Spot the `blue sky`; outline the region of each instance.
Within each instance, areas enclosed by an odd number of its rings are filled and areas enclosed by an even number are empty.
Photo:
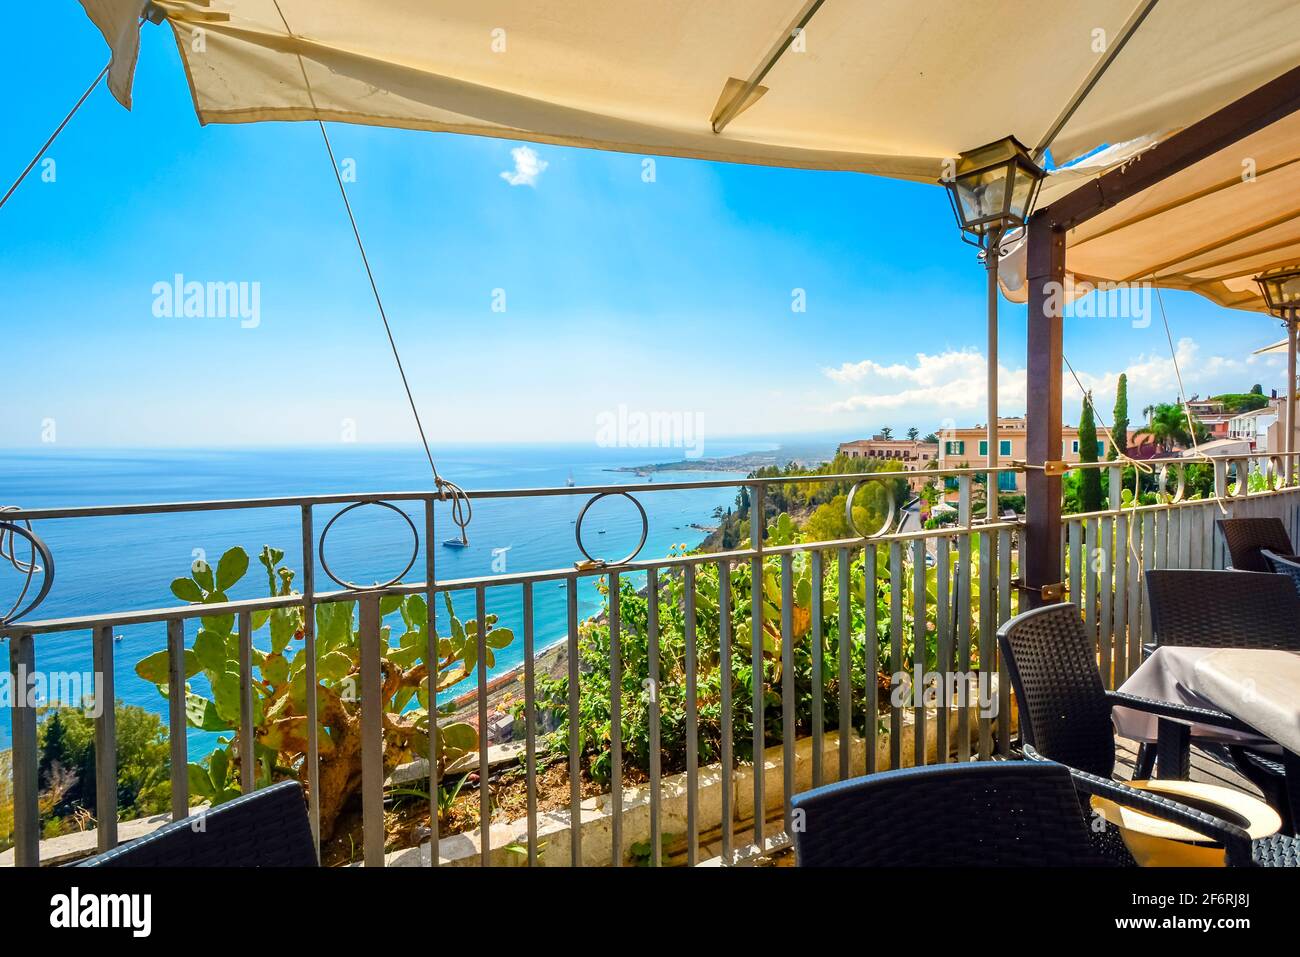
[[[541,146],[515,156],[520,144],[497,140],[333,125],[335,153],[356,165],[350,194],[432,442],[594,441],[600,415],[618,409],[690,414],[706,437],[817,434],[852,439],[890,424],[896,431],[983,422],[983,272],[959,238],[940,189],[854,175],[756,168],[660,158],[646,183],[642,157]],[[53,182],[35,172],[0,213],[0,286],[4,291],[6,394],[0,446],[38,446],[52,423],[60,446],[224,446],[336,442],[350,423],[357,442],[412,442],[414,430],[315,124],[198,125],[169,30],[146,25],[132,113],[99,88],[52,149]],[[40,28],[0,36],[0,67],[20,93],[7,106],[0,175],[8,183],[106,60],[107,49],[77,3],[63,0],[42,13]],[[1190,294],[1164,294],[1188,394],[1282,386],[1281,362],[1249,355],[1281,334],[1265,317],[1223,310]],[[1132,408],[1177,395],[1159,314],[1145,329],[1124,320],[1066,320],[1065,350],[1108,417],[1115,374],[1128,370]],[[256,327],[235,318],[155,316],[155,287],[179,274],[187,281],[259,284]],[[1002,304],[1003,414],[1023,413],[1024,307]],[[1078,419],[1078,391],[1067,379],[1067,421]],[[792,311],[794,290],[805,290],[806,312]]]

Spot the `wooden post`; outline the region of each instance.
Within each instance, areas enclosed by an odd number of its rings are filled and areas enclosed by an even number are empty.
[[[1042,211],[1032,216],[1028,225],[1027,431],[1026,526],[1020,546],[1021,610],[1043,605],[1040,588],[1060,582],[1061,500],[1061,477],[1047,475],[1042,469],[1043,463],[1062,460],[1062,316],[1065,264],[1065,236]]]

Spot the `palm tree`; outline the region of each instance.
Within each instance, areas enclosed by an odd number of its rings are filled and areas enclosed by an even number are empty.
[[[1187,416],[1181,403],[1159,403],[1149,409],[1149,428],[1154,442],[1162,451],[1170,452],[1176,444],[1184,447],[1192,445],[1192,436],[1188,428]],[[1203,427],[1197,430],[1199,440]]]

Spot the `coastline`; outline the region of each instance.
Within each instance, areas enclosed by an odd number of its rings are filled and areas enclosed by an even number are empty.
[[[487,699],[489,718],[489,743],[500,743],[492,727],[494,715],[507,715],[505,708],[515,696],[523,696],[522,686],[525,663],[521,662],[508,670],[494,676],[487,682]],[[555,680],[568,674],[568,635],[567,632],[534,652],[534,678],[544,675]],[[463,721],[478,726],[478,689],[475,687],[452,698],[452,712],[445,718],[449,721]],[[707,546],[718,529],[709,530],[692,523],[690,527],[706,533],[693,547],[692,551]],[[579,621],[579,629],[584,624],[600,621],[605,614],[604,610]],[[519,739],[519,735],[512,735],[509,740]]]
[[[800,447],[788,447],[779,444],[775,449],[750,451],[733,455],[713,457],[687,458],[675,461],[629,466],[608,467],[603,471],[644,475],[650,475],[663,472],[737,472],[747,475],[762,468],[783,466],[791,462],[804,466],[815,466],[833,458],[834,448],[829,446],[825,449],[818,446]]]

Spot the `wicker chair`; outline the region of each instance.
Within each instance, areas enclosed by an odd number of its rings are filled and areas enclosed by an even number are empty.
[[[173,822],[145,836],[76,864],[83,867],[314,867],[318,864],[301,785],[288,780],[206,810],[201,817],[202,827],[196,827],[197,816]]]
[[[1153,636],[1157,646],[1179,646],[1269,649],[1300,651],[1300,596],[1287,578],[1274,573],[1270,566],[1264,573],[1235,571],[1158,569],[1147,571],[1145,577],[1151,615]]]
[[[1216,523],[1223,537],[1230,556],[1232,568],[1241,571],[1269,572],[1274,571],[1260,553],[1262,549],[1268,549],[1280,554],[1290,555],[1293,551],[1288,532],[1279,518],[1248,518],[1218,519]]]
[[[1297,556],[1278,554],[1269,549],[1262,549],[1261,554],[1269,564],[1273,572],[1280,575],[1285,575],[1290,578],[1298,593],[1300,593],[1300,564],[1296,560]]]
[[[1289,577],[1272,573],[1202,570],[1152,570],[1145,573],[1153,634],[1157,646],[1218,647],[1300,651],[1300,595]],[[1281,815],[1288,831],[1294,832],[1296,823],[1286,785],[1285,767],[1277,758],[1251,749],[1198,743],[1198,747],[1252,781]],[[1160,728],[1159,761],[1172,766],[1159,769],[1162,777],[1186,777],[1191,730],[1185,725],[1169,722]],[[1244,519],[1231,521],[1269,522],[1278,520]]]
[[[1114,729],[1111,718],[1112,707],[1122,705],[1164,717],[1240,729],[1240,721],[1219,712],[1158,701],[1105,689],[1096,658],[1094,642],[1087,633],[1076,605],[1066,603],[1050,605],[1020,614],[1003,625],[997,636],[1019,704],[1021,733],[1025,741],[1047,757],[1083,771],[1110,779],[1115,765]]]
[[[1096,658],[1094,643],[1084,627],[1077,606],[1067,603],[1044,606],[1021,614],[1004,624],[998,633],[998,640],[1019,705],[1020,729],[1027,753],[1038,753],[1084,773],[1110,781],[1115,767],[1115,745],[1111,709],[1119,704],[1153,714],[1165,722],[1185,728],[1181,722],[1194,722],[1241,730],[1245,727],[1233,717],[1216,711],[1163,702],[1105,689]],[[1123,854],[1109,831],[1094,836],[1104,853]]]
[[[1229,865],[1296,866],[1300,861],[1294,841],[1251,842],[1246,832],[1232,824],[1175,802],[1049,761],[1027,748],[1030,761],[967,763],[895,770],[826,786],[793,797],[791,804],[802,825],[794,833],[797,864],[804,867],[879,866],[1058,866],[1071,867],[1132,865],[1132,857],[1118,858],[1100,850],[1080,809],[1080,797],[1095,793],[1183,824],[1224,846]]]

